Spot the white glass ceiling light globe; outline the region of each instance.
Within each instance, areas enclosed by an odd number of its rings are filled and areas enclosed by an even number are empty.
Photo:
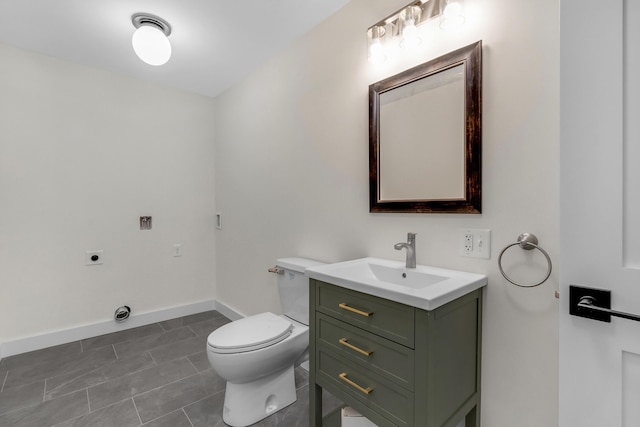
[[[155,66],[163,65],[170,59],[172,51],[170,42],[163,31],[155,25],[149,24],[145,24],[137,28],[132,37],[132,44],[135,52],[140,59],[148,64]]]

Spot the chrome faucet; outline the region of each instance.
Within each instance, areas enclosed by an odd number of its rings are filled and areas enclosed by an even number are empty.
[[[407,243],[402,242],[394,245],[394,249],[399,250],[406,249],[406,268],[416,268],[416,258],[415,241],[415,237],[417,233],[413,233],[409,232],[407,236]]]

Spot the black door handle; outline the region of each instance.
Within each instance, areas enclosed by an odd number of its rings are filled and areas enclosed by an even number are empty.
[[[606,290],[581,287],[570,285],[570,314],[578,316],[606,322],[611,322],[611,316],[637,321],[640,321],[640,315],[623,312],[611,309],[611,291]]]

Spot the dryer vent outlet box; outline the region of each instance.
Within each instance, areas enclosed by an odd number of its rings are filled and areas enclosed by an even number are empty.
[[[118,308],[117,308],[114,314],[114,318],[116,322],[122,322],[129,318],[130,314],[131,314],[131,310],[129,306],[122,306]]]
[[[140,221],[139,219],[140,225],[140,230],[151,230],[152,228],[152,217],[150,216],[140,216]]]

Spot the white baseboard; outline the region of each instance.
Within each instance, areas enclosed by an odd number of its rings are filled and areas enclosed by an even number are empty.
[[[243,317],[238,311],[214,300],[206,300],[200,302],[139,314],[133,313],[129,319],[122,323],[118,323],[112,320],[55,331],[35,336],[31,336],[10,341],[0,344],[0,359],[9,356],[76,341],[101,335],[120,331],[176,318],[211,310],[216,310],[232,320],[236,320]]]
[[[215,301],[215,309],[226,317],[233,321],[246,317],[246,316],[234,308],[227,305],[218,301]]]

